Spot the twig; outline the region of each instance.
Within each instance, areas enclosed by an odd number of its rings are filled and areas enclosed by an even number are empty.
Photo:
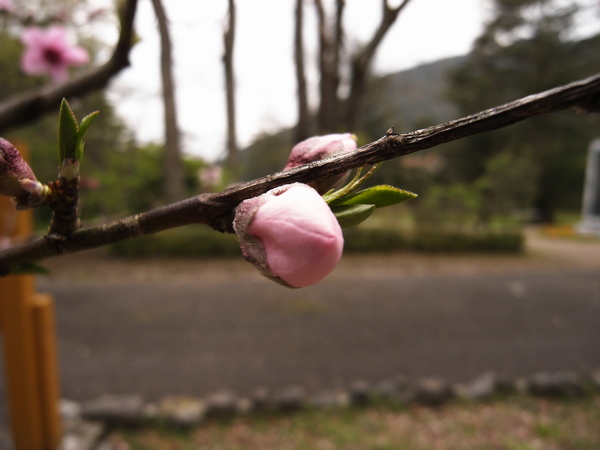
[[[588,111],[600,112],[600,73],[589,78],[533,95],[453,121],[405,134],[397,134],[390,131],[383,137],[350,153],[323,160],[241,184],[219,193],[205,194],[136,215],[95,227],[80,229],[59,242],[43,237],[21,246],[10,249],[0,254],[0,274],[5,274],[21,264],[53,256],[94,248],[188,224],[206,224],[218,231],[233,233],[232,223],[236,206],[245,199],[254,197],[280,185],[296,182],[306,182],[339,174],[354,168],[362,167],[409,154],[472,135],[501,128],[537,115],[574,107]]]
[[[105,87],[113,76],[129,65],[129,54],[133,41],[133,24],[138,0],[126,0],[120,12],[120,19],[121,31],[118,41],[111,57],[107,62],[61,84],[45,86],[41,88],[18,95],[0,103],[0,130],[24,124],[50,111],[56,110],[63,98],[81,95],[88,92]]]

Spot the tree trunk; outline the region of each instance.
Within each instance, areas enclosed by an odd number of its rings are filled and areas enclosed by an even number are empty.
[[[235,97],[235,86],[233,62],[235,33],[236,17],[235,0],[229,0],[228,21],[227,27],[223,35],[224,43],[224,54],[223,59],[225,75],[227,127],[227,151],[226,164],[227,168],[235,174],[239,168],[239,150],[237,140]]]
[[[343,9],[345,4],[344,0],[336,0],[336,12],[334,32],[333,37],[329,31],[326,14],[321,0],[315,0],[315,6],[317,11],[319,34],[319,59],[320,81],[320,102],[318,120],[318,132],[321,134],[338,131],[339,125],[339,102],[338,91],[340,80],[340,58],[342,39],[342,19]]]
[[[298,107],[298,118],[295,133],[295,143],[299,142],[309,137],[309,109],[308,102],[307,85],[305,72],[304,57],[303,28],[303,0],[296,0],[295,21],[295,37],[294,52],[296,73],[297,85]]]
[[[164,172],[164,191],[165,201],[170,203],[181,199],[185,196],[183,174],[183,166],[179,141],[179,133],[177,123],[174,86],[172,71],[172,65],[171,44],[166,14],[162,4],[160,0],[152,0],[153,5],[157,19],[161,41],[161,68],[165,122]]]
[[[391,8],[388,4],[386,0],[383,0],[383,12],[382,19],[378,28],[371,39],[363,48],[356,52],[352,58],[351,67],[351,83],[350,92],[347,103],[345,123],[345,130],[352,131],[357,128],[359,114],[365,94],[368,78],[369,70],[378,47],[389,30],[396,20],[399,14],[409,2],[411,0],[404,0],[397,8]]]

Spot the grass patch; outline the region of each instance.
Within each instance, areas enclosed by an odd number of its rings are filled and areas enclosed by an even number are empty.
[[[210,421],[195,429],[185,431],[151,427],[135,430],[115,430],[110,437],[110,441],[127,445],[133,450],[171,449],[176,450],[199,449],[317,449],[321,448],[350,449],[475,449],[498,448],[521,449],[549,448],[590,449],[600,448],[600,396],[596,394],[581,399],[565,401],[518,396],[482,403],[453,402],[436,409],[417,406],[401,410],[379,406],[333,410],[306,410],[292,414],[254,414],[225,421]]]

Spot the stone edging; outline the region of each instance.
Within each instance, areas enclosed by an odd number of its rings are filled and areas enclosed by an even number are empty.
[[[156,402],[145,402],[140,395],[106,395],[81,403],[65,400],[60,403],[65,429],[62,450],[102,449],[102,444],[97,444],[106,430],[113,426],[136,426],[154,421],[159,421],[178,427],[194,427],[211,418],[250,413],[256,411],[295,411],[305,408],[329,409],[356,406],[365,406],[374,402],[387,402],[398,405],[416,404],[433,407],[439,406],[452,399],[460,399],[468,401],[483,401],[499,394],[517,393],[547,397],[581,397],[593,390],[600,391],[600,368],[583,375],[571,371],[551,372],[540,372],[518,379],[506,379],[494,372],[487,372],[467,382],[452,385],[443,379],[434,377],[411,380],[402,375],[373,384],[358,380],[345,389],[336,389],[311,393],[303,386],[295,385],[273,392],[265,388],[257,388],[248,396],[238,396],[235,392],[228,390],[214,392],[203,398],[180,396],[170,396]]]

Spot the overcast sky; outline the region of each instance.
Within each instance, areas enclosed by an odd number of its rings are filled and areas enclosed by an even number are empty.
[[[295,82],[293,60],[293,0],[238,0],[235,57],[238,134],[242,145],[248,144],[258,133],[294,124],[296,117]],[[180,0],[164,1],[171,26],[179,119],[184,151],[214,160],[223,155],[225,143],[225,107],[222,56],[222,37],[227,5],[226,1],[195,2]],[[388,73],[443,58],[467,53],[481,30],[486,12],[484,0],[412,0],[400,16],[378,51],[374,67],[376,73]],[[163,135],[158,33],[150,1],[141,1],[135,26],[141,39],[133,49],[130,68],[120,75],[111,88],[111,96],[140,141],[162,141]],[[345,14],[347,38],[350,44],[364,42],[370,37],[380,18],[380,1],[366,0],[348,0]],[[315,61],[316,34],[311,27],[305,32],[308,62]],[[308,1],[305,14],[308,27],[314,24],[314,9]],[[310,81],[316,87],[314,69]]]

